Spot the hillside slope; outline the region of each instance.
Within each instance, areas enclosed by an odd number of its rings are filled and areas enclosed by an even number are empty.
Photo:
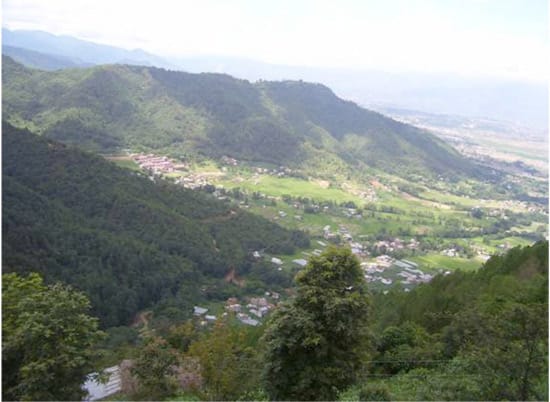
[[[164,299],[179,297],[190,303],[218,294],[223,286],[223,277],[234,266],[238,275],[256,274],[250,279],[270,281],[270,287],[289,279],[269,268],[256,265],[249,257],[252,251],[264,249],[274,253],[294,253],[297,245],[308,245],[308,239],[301,232],[290,232],[257,216],[233,208],[229,205],[204,195],[163,183],[152,183],[148,179],[119,168],[100,158],[3,124],[2,141],[3,170],[2,235],[2,262],[4,271],[39,272],[49,281],[62,280],[84,290],[92,301],[94,311],[106,326],[126,324],[137,311]],[[203,292],[199,291],[200,285],[208,285]]]
[[[429,283],[420,285],[408,294],[395,289],[386,294],[375,294],[373,298],[373,327],[375,351],[365,383],[371,386],[381,386],[390,393],[389,400],[548,400],[548,240],[524,248],[517,247],[500,256],[493,256],[476,272],[457,271],[446,276],[438,275]],[[350,394],[344,400],[354,399]]]
[[[226,155],[245,160],[281,164],[304,169],[310,173],[326,170],[347,173],[366,166],[374,167],[404,176],[410,174],[457,176],[479,176],[484,174],[480,169],[430,133],[395,121],[336,97],[330,89],[321,85],[294,81],[253,83],[219,74],[193,74],[146,67],[119,65],[99,66],[87,69],[46,72],[28,69],[4,56],[3,61],[3,107],[5,119],[18,126],[26,126],[48,137],[96,151],[111,152],[126,148],[163,151],[176,154],[201,152],[211,158]]]

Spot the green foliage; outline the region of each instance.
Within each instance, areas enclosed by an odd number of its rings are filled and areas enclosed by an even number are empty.
[[[252,396],[256,395],[258,391],[259,377],[261,370],[260,361],[257,355],[258,328],[238,327],[232,327],[223,323],[218,323],[212,331],[207,333],[200,339],[192,343],[187,355],[199,359],[204,386],[203,392],[209,400],[236,400],[247,395]]]
[[[483,379],[480,389],[483,399],[494,400],[541,400],[547,398],[548,390],[541,392],[541,384],[547,383],[548,361],[547,357],[548,345],[548,322],[542,318],[548,316],[547,305],[517,303],[505,301],[495,301],[497,305],[489,307],[490,311],[475,312],[465,311],[453,326],[453,330],[471,329],[463,339],[458,353],[467,364],[470,373]],[[491,311],[494,307],[498,311]]]
[[[271,399],[318,400],[334,400],[338,392],[354,382],[361,368],[368,340],[366,322],[368,315],[368,304],[365,285],[359,263],[348,249],[330,248],[319,257],[311,259],[305,269],[297,275],[297,295],[295,299],[279,308],[273,315],[265,335],[266,351],[265,357],[264,380],[266,389]]]
[[[24,278],[12,273],[2,275],[2,396],[4,400],[79,400],[85,395],[81,387],[87,374],[93,370],[92,364],[94,353],[91,348],[104,334],[97,329],[98,321],[88,315],[90,304],[85,295],[65,285],[57,284],[45,286],[37,273]]]
[[[371,385],[369,384],[362,387],[359,392],[359,401],[392,401],[391,395],[388,388],[382,385]]]
[[[377,325],[382,331],[377,343],[377,352],[368,374],[377,379],[381,376],[395,399],[447,400],[548,400],[548,242],[540,242],[532,246],[512,249],[506,255],[493,257],[477,272],[456,272],[450,275],[437,277],[430,283],[419,287],[407,294],[395,292],[374,297],[374,309]]]
[[[168,333],[166,337],[167,342],[174,348],[178,350],[183,353],[187,352],[191,343],[197,339],[198,335],[195,329],[193,322],[189,320],[184,323],[179,325],[174,325],[170,327]]]
[[[174,394],[177,390],[176,369],[180,357],[176,350],[171,347],[165,340],[159,337],[151,337],[147,339],[136,360],[132,372],[138,380],[139,386],[138,394],[144,396],[149,400],[159,400],[167,396]]]
[[[53,72],[42,72],[25,68],[8,57],[3,58],[3,109],[6,120],[23,127],[35,127],[46,136],[96,151],[110,152],[121,148],[150,149],[187,153],[199,152],[211,157],[228,155],[245,160],[289,165],[320,174],[350,174],[359,166],[372,166],[401,175],[407,174],[459,176],[486,176],[484,172],[434,136],[424,131],[361,108],[352,102],[341,100],[326,86],[293,81],[252,83],[220,74],[192,74],[148,67],[113,65]]]
[[[91,300],[94,314],[98,316],[105,327],[128,324],[137,312],[161,301],[168,301],[183,314],[178,320],[189,318],[194,304],[208,296],[200,293],[198,284],[206,284],[210,278],[215,278],[223,285],[222,279],[233,265],[239,275],[252,271],[256,272],[255,280],[270,279],[266,267],[258,267],[248,258],[251,251],[262,249],[274,253],[294,253],[297,247],[310,243],[304,233],[288,231],[255,215],[236,209],[209,196],[164,182],[154,183],[134,173],[121,169],[102,159],[4,124],[2,136],[3,168],[3,249],[2,260],[5,271],[40,272],[47,282],[61,280],[86,292]]]
[[[408,371],[414,368],[425,366],[424,362],[431,362],[441,357],[441,345],[422,327],[410,322],[406,322],[398,326],[388,326],[382,333],[379,340],[378,349],[379,354],[375,358],[376,361],[380,361],[381,363],[373,365],[373,371],[385,373],[395,374],[402,371]]]

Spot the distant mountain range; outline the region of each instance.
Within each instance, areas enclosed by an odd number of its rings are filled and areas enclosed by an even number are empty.
[[[203,72],[213,72],[229,74],[236,77],[251,80],[303,80],[322,83],[333,89],[337,95],[356,102],[361,105],[378,110],[389,107],[415,110],[430,113],[458,115],[474,118],[490,118],[528,126],[536,129],[548,131],[548,83],[516,82],[502,79],[465,77],[451,74],[419,73],[390,73],[386,72],[276,65],[252,60],[229,57],[209,56],[178,58],[161,57],[139,50],[128,50],[86,41],[66,36],[58,36],[38,31],[11,31],[3,28],[3,53],[28,66],[47,70],[93,64],[116,63],[153,66],[198,73]],[[38,63],[36,55],[23,55],[21,49],[30,50],[59,59],[61,56],[67,65],[45,59],[43,64]]]
[[[92,66],[92,63],[88,63],[80,62],[64,56],[60,56],[36,51],[23,48],[4,45],[2,48],[2,53],[11,57],[18,62],[30,67],[49,71],[67,68],[88,67]]]
[[[82,40],[68,36],[59,36],[40,31],[13,31],[6,29],[2,29],[3,54],[13,55],[13,48],[25,49],[59,58],[70,64],[65,67],[83,66],[118,63],[146,65],[154,65],[162,67],[171,66],[162,58],[140,50],[127,50],[112,46],[104,45]],[[32,65],[37,68],[51,69],[40,65]],[[22,56],[21,62],[27,64],[27,59]]]
[[[193,74],[143,66],[111,65],[46,72],[27,68],[4,56],[3,61],[3,117],[15,125],[29,128],[49,138],[77,145],[91,151],[114,152],[126,149],[161,150],[166,153],[181,154],[199,153],[216,158],[226,155],[249,161],[282,164],[302,169],[311,174],[346,174],[372,167],[403,176],[410,174],[456,176],[481,176],[484,172],[429,132],[398,122],[339,98],[326,86],[296,81],[252,83],[221,74]]]

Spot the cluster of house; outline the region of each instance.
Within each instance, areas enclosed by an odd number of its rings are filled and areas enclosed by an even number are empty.
[[[222,317],[226,317],[232,314],[243,324],[253,326],[257,326],[261,324],[261,320],[273,310],[280,299],[280,293],[269,291],[264,293],[264,297],[252,297],[248,299],[248,303],[242,303],[235,297],[228,298],[225,304],[225,312],[222,313]],[[193,314],[200,319],[200,324],[203,326],[216,321],[218,317],[207,314],[208,310],[209,309],[195,305]]]
[[[232,297],[227,300],[225,306],[226,312],[234,313],[237,319],[244,324],[254,326],[261,324],[261,319],[265,317],[270,311],[274,309],[275,305],[280,298],[280,294],[276,292],[266,292],[264,297],[252,297],[246,305],[241,304],[237,298]],[[269,297],[272,300],[268,300]]]
[[[345,208],[343,212],[344,216],[349,217],[347,218],[361,219],[363,218],[362,214],[355,209],[353,208]]]
[[[181,184],[183,187],[191,189],[200,189],[210,184],[204,175],[197,174],[191,174],[180,178],[176,180],[176,184]]]
[[[469,247],[484,261],[487,261],[491,256],[487,250],[484,247],[473,244]]]
[[[394,283],[394,279],[389,278],[388,275],[383,276],[382,274],[391,268],[396,271],[392,276],[404,278],[400,282],[404,285],[408,285],[426,282],[429,282],[433,277],[431,274],[426,274],[418,268],[418,264],[407,260],[397,260],[387,255],[383,255],[377,257],[375,262],[363,262],[361,265],[365,273],[364,275],[367,282],[376,282],[378,281],[385,285],[390,285]]]
[[[417,264],[413,262],[406,260],[398,260],[394,262],[396,266],[403,269],[398,275],[404,278],[401,282],[404,284],[408,284],[423,283],[431,281],[433,278],[433,276],[425,273],[419,269]]]
[[[255,170],[254,178],[259,178],[260,173],[261,174],[266,174],[279,177],[284,177],[293,173],[293,170],[284,166],[280,166],[277,168],[272,169],[257,167]]]
[[[501,202],[501,208],[497,209],[493,209],[489,210],[488,215],[490,216],[503,218],[509,210],[516,210],[520,209],[532,213],[537,213],[548,214],[547,206],[545,206],[530,202],[517,200],[506,200]],[[480,204],[486,204],[493,201],[487,200],[480,200]],[[477,208],[481,208],[478,205]]]
[[[130,154],[131,158],[141,167],[139,168],[150,171],[155,174],[170,173],[176,171],[186,170],[190,167],[186,164],[181,162],[176,162],[172,160],[165,156],[159,156],[152,154]]]
[[[459,251],[455,248],[449,248],[441,251],[441,254],[445,256],[454,258],[459,257]]]
[[[347,242],[353,254],[360,258],[364,258],[369,256],[369,252],[366,250],[365,245],[359,242],[353,240],[353,237],[348,229],[344,226],[340,225],[336,232],[332,232],[330,225],[326,225],[323,229],[323,238],[327,240],[333,240],[339,237],[342,241]]]
[[[233,166],[237,166],[239,163],[237,159],[228,156],[224,156],[221,158],[221,162],[226,165]]]
[[[205,314],[208,312],[208,308],[206,308],[198,306],[194,306],[194,308],[193,315],[197,317],[201,318],[201,325],[205,325],[210,322],[215,322],[218,318],[214,315]]]
[[[330,225],[326,225],[323,229],[323,238],[327,240],[334,240],[334,239],[339,237],[344,240],[348,241],[352,241],[354,239],[353,238],[348,229],[344,226],[340,225],[337,231],[332,233]]]
[[[398,238],[390,239],[377,241],[371,245],[371,250],[377,252],[389,253],[393,252],[397,250],[401,250],[406,249],[415,250],[419,248],[420,244],[415,238],[411,238],[408,242]]]

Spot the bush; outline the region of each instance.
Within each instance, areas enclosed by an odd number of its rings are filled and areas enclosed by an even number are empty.
[[[364,385],[359,392],[359,401],[392,401],[390,393],[388,389],[385,385]]]

